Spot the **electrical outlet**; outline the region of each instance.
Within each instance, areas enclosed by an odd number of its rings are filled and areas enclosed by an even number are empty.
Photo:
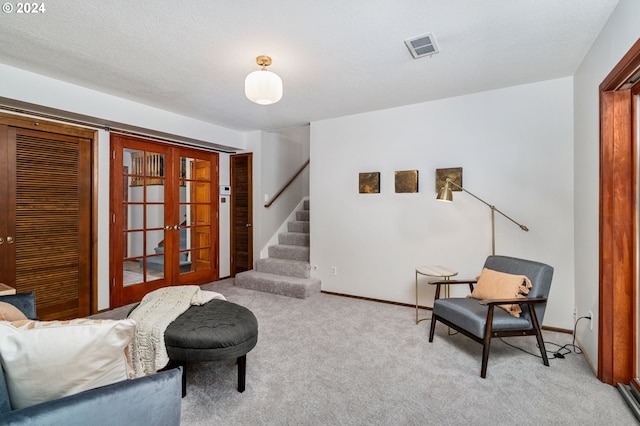
[[[332,266],[331,269],[331,275],[336,276],[337,274],[337,268],[336,266]]]
[[[573,317],[576,318],[577,316],[577,307],[574,307],[573,310]]]
[[[591,310],[590,312],[589,310],[588,314],[590,322],[589,324],[590,326],[590,330],[593,331],[593,328],[594,316]]]

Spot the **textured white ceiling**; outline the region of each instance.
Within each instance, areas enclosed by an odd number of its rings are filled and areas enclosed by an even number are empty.
[[[306,124],[313,121],[572,75],[619,0],[248,0],[133,1],[129,0],[44,0],[46,12],[35,15],[1,14],[0,21],[0,62],[234,129],[243,130],[269,130]],[[244,76],[258,68],[254,59],[263,53],[274,58],[270,70],[282,76],[285,94],[279,103],[265,107],[253,104],[244,97]],[[441,53],[428,58],[413,59],[402,40],[429,32],[433,32]]]

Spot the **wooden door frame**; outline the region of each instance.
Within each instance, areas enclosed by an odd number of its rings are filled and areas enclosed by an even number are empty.
[[[637,100],[640,84],[622,90],[622,86],[640,67],[640,38],[600,85],[600,157],[599,280],[598,379],[609,384],[636,382],[632,377],[637,377],[637,298],[638,272],[636,267],[638,238],[637,230],[637,199],[638,189],[636,124],[637,120]]]

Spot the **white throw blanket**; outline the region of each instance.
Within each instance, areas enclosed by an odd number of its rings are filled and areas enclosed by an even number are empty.
[[[164,340],[164,333],[169,324],[188,309],[192,305],[201,305],[213,299],[219,299],[226,300],[224,296],[218,293],[209,291],[202,291],[199,286],[193,285],[189,286],[172,286],[159,289],[145,295],[136,309],[128,317],[135,320],[137,327],[131,349],[133,366],[135,377],[140,377],[154,373],[166,366],[169,361]]]

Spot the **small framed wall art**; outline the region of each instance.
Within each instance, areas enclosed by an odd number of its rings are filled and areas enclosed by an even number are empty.
[[[395,171],[395,193],[418,193],[418,170],[408,170],[404,171]]]
[[[366,194],[376,193],[380,193],[380,172],[363,172],[359,174],[359,193]]]
[[[448,178],[450,180],[462,187],[462,166],[457,168],[452,168],[436,169],[436,194],[443,188]],[[450,189],[453,191],[460,191],[460,189],[450,184]]]

